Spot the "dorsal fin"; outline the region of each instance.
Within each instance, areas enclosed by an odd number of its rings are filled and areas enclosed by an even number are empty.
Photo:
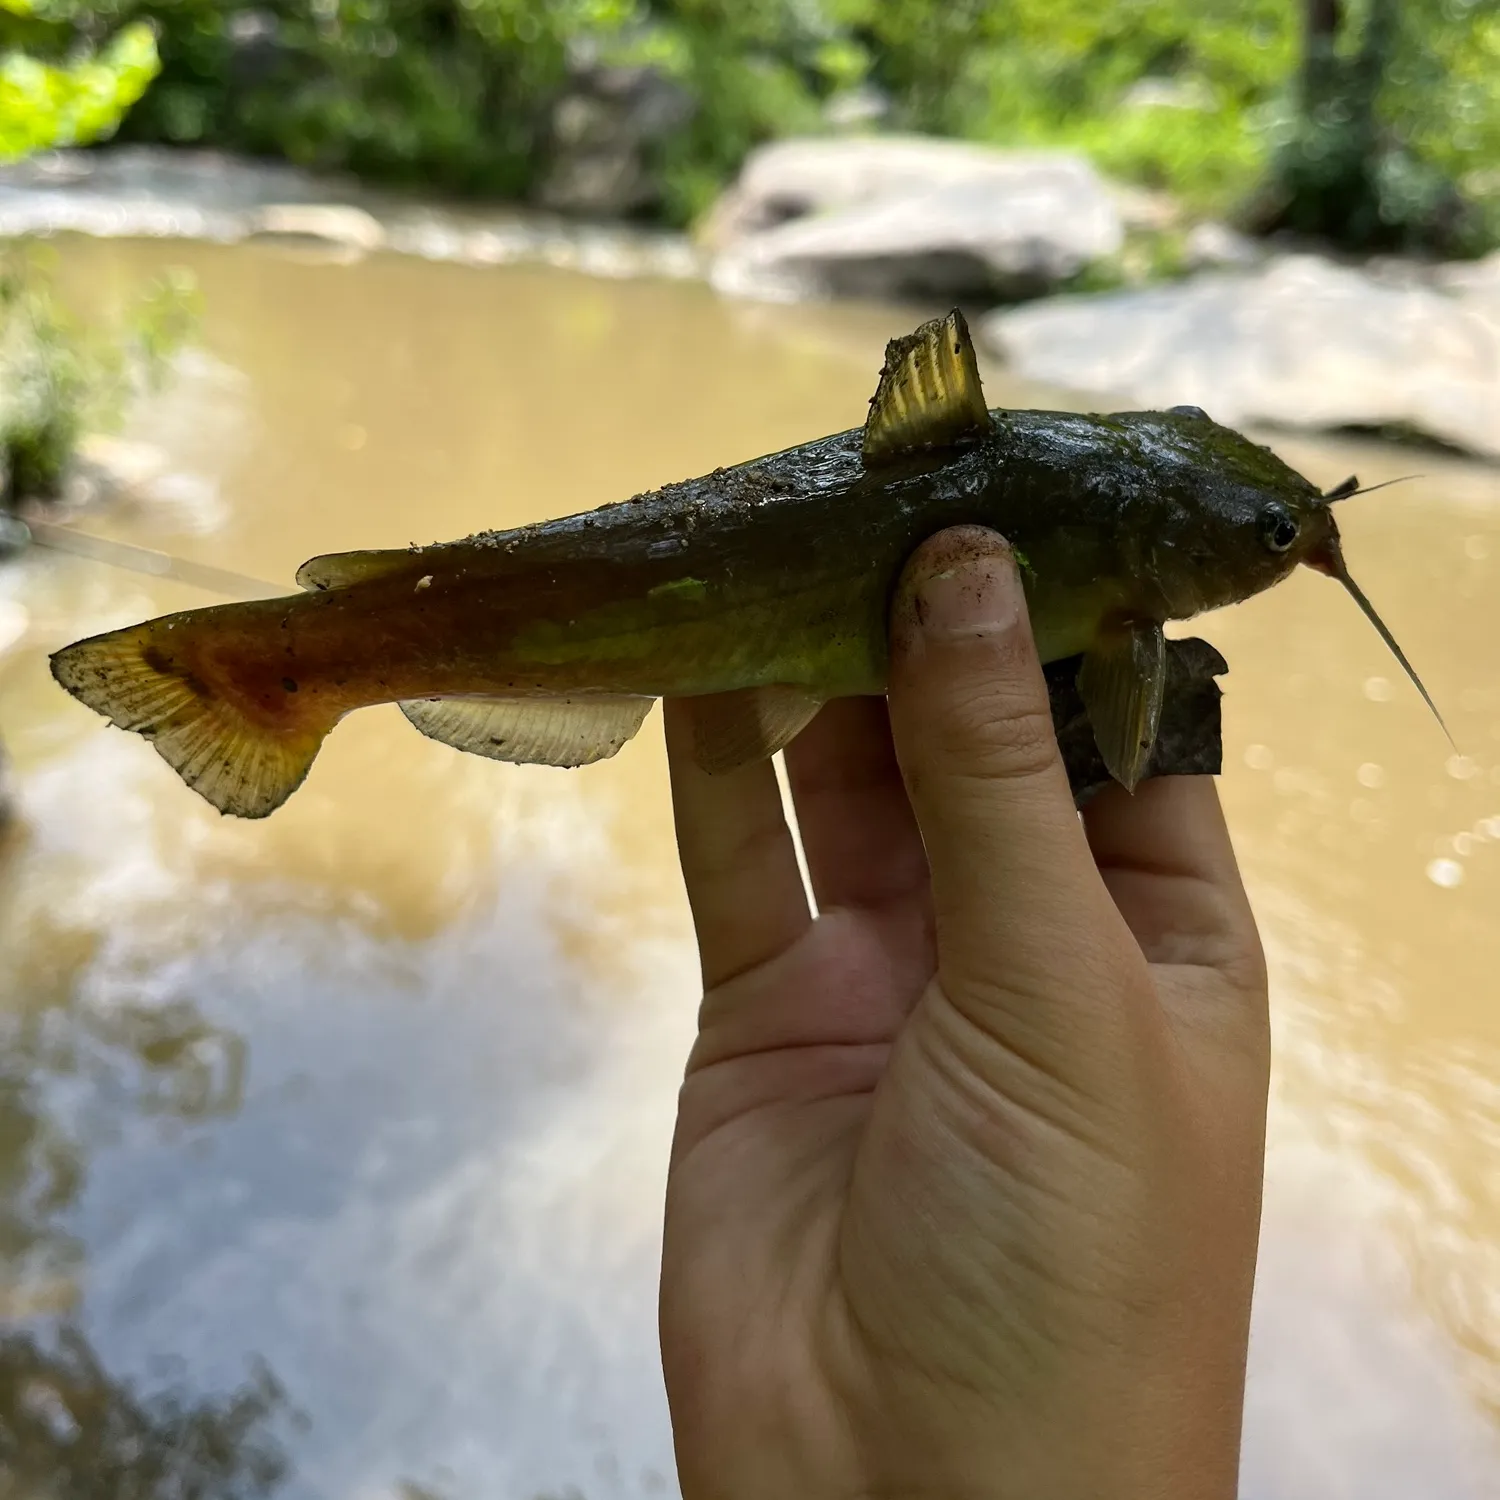
[[[983,437],[991,428],[971,337],[963,315],[956,307],[944,319],[927,322],[910,334],[889,342],[878,385],[864,429],[863,455],[867,462],[877,462],[915,452],[944,448]]]
[[[303,563],[296,573],[296,583],[305,591],[321,591],[386,576],[410,569],[420,574],[430,570],[430,560],[423,560],[423,549],[360,550],[317,556]]]

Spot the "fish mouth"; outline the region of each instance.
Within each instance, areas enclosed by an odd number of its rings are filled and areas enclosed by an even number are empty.
[[[1452,745],[1457,747],[1438,708],[1402,649],[1367,597],[1350,575],[1342,552],[1340,538],[1330,519],[1329,529],[1301,559],[1306,565],[1340,583],[1375,629],[1417,690]]]
[[[1343,557],[1340,539],[1336,531],[1331,530],[1302,557],[1303,563],[1318,572],[1342,582],[1348,577],[1347,567]]]

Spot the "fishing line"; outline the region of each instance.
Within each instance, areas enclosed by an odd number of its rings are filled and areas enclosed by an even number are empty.
[[[89,535],[54,523],[34,520],[26,523],[33,541],[42,546],[143,575],[170,579],[235,600],[250,600],[283,596],[293,591],[288,587],[135,545]]]

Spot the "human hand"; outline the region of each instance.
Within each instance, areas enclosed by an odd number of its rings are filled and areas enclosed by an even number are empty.
[[[819,915],[811,918],[771,765],[708,778],[688,758],[691,703],[667,705],[679,845],[702,956],[706,993],[680,1105],[668,1187],[661,1294],[662,1355],[686,1500],[851,1500],[864,1496],[1211,1499],[1235,1495],[1249,1307],[1258,1226],[1268,1070],[1266,987],[1261,951],[1211,779],[1173,778],[1104,791],[1078,819],[1061,765],[1019,581],[1005,543],[980,528],[957,528],[927,542],[907,568],[893,608],[890,698],[832,702],[787,751],[786,764]]]

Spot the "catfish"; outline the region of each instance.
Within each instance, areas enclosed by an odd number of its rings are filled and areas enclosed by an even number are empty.
[[[1330,504],[1358,490],[1352,479],[1325,494],[1271,452],[1192,407],[1101,415],[987,408],[968,327],[957,309],[890,343],[866,421],[858,427],[577,515],[433,546],[325,554],[301,566],[297,594],[188,610],[78,642],[50,658],[55,680],[90,708],[148,739],[183,781],[223,813],[254,819],[273,813],[301,785],[325,737],[349,711],[395,701],[418,731],[460,750],[509,762],[578,767],[613,755],[636,734],[656,698],[692,698],[695,761],[717,775],[776,754],[833,698],[885,691],[888,608],[902,566],[924,539],[949,526],[977,523],[1001,532],[1015,549],[1042,662],[1080,657],[1075,684],[1108,776],[1133,791],[1152,760],[1168,671],[1163,624],[1252,597],[1306,565],[1340,580],[1382,636],[1435,714],[1430,696],[1346,568]]]

